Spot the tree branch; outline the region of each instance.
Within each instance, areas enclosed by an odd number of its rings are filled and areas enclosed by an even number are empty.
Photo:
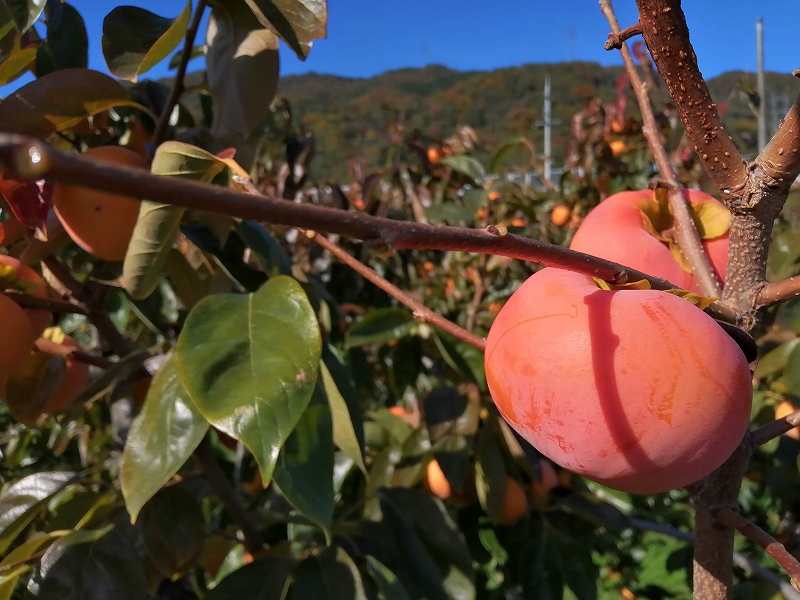
[[[263,547],[263,540],[251,516],[242,504],[232,488],[229,481],[220,468],[207,435],[201,441],[194,454],[203,471],[205,477],[214,493],[219,497],[228,512],[239,527],[244,538],[244,545],[251,554],[255,556]]]
[[[775,438],[780,436],[797,427],[800,427],[800,409],[780,419],[775,420],[751,432],[750,435],[754,446],[760,446]]]
[[[52,312],[61,313],[67,313],[83,315],[87,315],[87,310],[83,307],[71,302],[48,299],[9,290],[4,290],[1,292],[23,308],[44,309]]]
[[[728,191],[722,195],[727,202],[734,193],[743,189],[748,181],[747,169],[744,159],[725,130],[708,88],[699,70],[697,59],[689,38],[689,32],[680,0],[636,0],[643,37],[659,72],[662,76],[697,152],[712,180],[719,189]]]
[[[761,289],[757,298],[758,304],[763,307],[792,299],[800,296],[800,276],[795,276],[780,282],[768,284]]]
[[[788,583],[769,570],[761,566],[753,560],[735,551],[733,557],[735,563],[741,568],[750,571],[755,575],[774,586],[789,600],[800,600],[800,593]],[[687,542],[694,542],[694,538],[691,534],[672,527],[640,519],[630,518],[629,522],[634,528],[646,531],[651,531],[672,537]]]
[[[81,362],[104,369],[109,368],[115,364],[112,361],[95,355],[89,354],[81,350],[77,350],[68,346],[54,342],[45,338],[38,338],[35,343],[36,349],[44,353],[62,356],[71,358],[79,362]]]
[[[666,183],[668,199],[675,224],[674,233],[677,244],[690,265],[702,293],[709,297],[721,297],[722,290],[712,268],[691,214],[688,201],[684,196],[681,184],[675,173],[664,146],[664,141],[655,119],[647,88],[637,70],[630,50],[625,42],[616,17],[610,0],[600,0],[600,6],[610,25],[613,33],[619,38],[619,48],[642,114],[643,122],[643,132],[655,160],[661,180]],[[641,33],[641,28],[637,25],[637,32]]]
[[[184,91],[184,82],[187,69],[191,56],[195,40],[203,14],[207,5],[207,0],[199,0],[195,9],[192,20],[187,28],[180,63],[177,70],[170,96],[160,116],[153,135],[152,144],[156,146],[160,145],[164,140],[171,115],[181,96]]]
[[[647,280],[653,289],[670,289],[676,287],[667,281],[612,262],[544,242],[502,232],[499,227],[486,230],[429,225],[372,216],[367,214],[308,204],[300,204],[269,196],[254,197],[247,193],[188,180],[161,176],[89,160],[77,155],[64,153],[33,138],[0,134],[0,163],[10,177],[21,179],[38,179],[46,177],[52,180],[129,196],[134,195],[165,204],[184,206],[191,209],[225,214],[236,217],[342,235],[372,243],[382,243],[396,249],[423,249],[461,251],[506,256],[579,272],[614,283]]]
[[[769,556],[788,574],[794,587],[800,586],[800,562],[786,550],[785,546],[764,531],[755,524],[736,511],[727,507],[720,507],[715,513],[716,518],[722,523],[737,530],[743,535],[764,549]]]
[[[775,193],[787,193],[791,185],[797,178],[800,173],[800,96],[798,96],[771,140],[754,161],[756,174],[767,179],[769,186],[774,188]]]

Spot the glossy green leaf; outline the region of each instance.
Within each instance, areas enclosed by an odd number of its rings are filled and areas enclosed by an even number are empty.
[[[325,548],[318,554],[305,559],[297,567],[294,572],[293,581],[288,598],[292,600],[307,600],[312,598],[316,600],[367,600],[360,575],[343,549],[339,548]]]
[[[260,600],[283,600],[286,596],[292,570],[297,562],[293,558],[278,556],[268,556],[254,561],[241,567],[227,576],[205,596],[205,600],[226,600],[235,599]]]
[[[271,275],[283,274],[290,275],[292,270],[292,261],[275,238],[258,222],[243,220],[237,224],[236,228],[243,241],[255,254],[265,272]]]
[[[313,40],[326,37],[327,31],[327,2],[323,0],[248,0],[248,4],[262,25],[271,29],[290,47],[301,60],[305,60],[311,48]]]
[[[6,97],[0,105],[0,129],[6,132],[31,135],[44,138],[51,134],[73,127],[86,118],[117,106],[131,106],[143,111],[155,120],[155,116],[144,107],[130,100],[124,87],[116,80],[97,71],[86,69],[64,69],[50,73],[27,84]]]
[[[138,218],[125,256],[121,278],[122,285],[134,299],[144,299],[154,291],[163,272],[179,230],[181,221],[186,209],[182,207],[163,204],[144,200],[141,204]],[[218,157],[202,149],[182,142],[166,141],[157,148],[151,168],[151,173],[209,183],[227,167]]]
[[[321,377],[330,408],[333,427],[333,439],[336,446],[352,459],[362,472],[366,473],[363,455],[363,426],[360,413],[356,416],[359,407],[350,405],[338,388],[333,376],[324,361],[321,365]]]
[[[213,133],[221,137],[234,134],[248,136],[268,113],[270,104],[276,93],[279,69],[278,39],[273,32],[261,25],[245,2],[229,1],[213,3],[207,33],[206,74],[213,101]]]
[[[301,513],[322,527],[329,537],[334,508],[333,476],[334,462],[334,449],[331,410],[326,399],[322,383],[318,381],[310,402],[293,431],[284,444],[274,472],[273,479],[281,494]],[[325,368],[322,364],[324,378]]]
[[[170,54],[183,40],[192,12],[192,2],[189,0],[179,16],[174,19],[163,18],[145,9],[132,6],[118,6],[105,16],[103,23],[102,51],[110,72],[118,78],[136,81],[139,75],[146,72]]]
[[[789,357],[800,342],[800,338],[795,338],[776,347],[759,359],[757,366],[754,372],[754,377],[759,379],[774,375],[783,371],[787,363]]]
[[[110,527],[96,531],[78,531],[58,540],[51,545],[42,557],[38,571],[28,584],[28,590],[33,597],[45,599],[56,598],[60,600],[97,600],[104,599],[125,600],[147,600],[145,581],[141,560],[137,553],[132,533],[120,527]]]
[[[482,180],[486,176],[486,172],[482,164],[472,157],[463,155],[457,156],[449,156],[444,158],[440,161],[442,165],[449,166],[454,171],[463,175],[475,182]]]
[[[49,499],[76,479],[76,474],[68,471],[53,471],[33,474],[7,484],[0,492],[0,555],[5,552],[21,532],[44,506]]]
[[[366,557],[368,571],[371,576],[377,585],[383,600],[409,600],[405,589],[394,573],[373,556]]]
[[[189,315],[177,343],[175,354],[179,375],[199,410],[214,426],[243,443],[254,455],[259,465],[264,484],[270,481],[280,449],[298,423],[310,400],[316,384],[321,354],[321,337],[314,310],[301,286],[291,277],[281,276],[271,279],[256,293],[239,295],[229,294],[210,296],[198,303]]]
[[[797,235],[797,231],[794,229],[777,234],[773,238],[770,245],[767,264],[767,276],[769,281],[775,282],[784,280],[798,273],[798,260],[800,260],[800,236]]]
[[[175,357],[171,356],[160,369],[151,383],[143,408],[134,421],[128,434],[120,465],[120,477],[122,492],[131,521],[135,521],[142,507],[183,465],[199,444],[209,427],[208,422],[197,409],[179,378],[175,363]]]
[[[203,551],[205,535],[205,521],[202,508],[196,497],[182,485],[172,485],[158,491],[144,506],[140,515],[140,520],[145,550],[153,563],[165,577],[176,579],[186,573],[198,560]]]
[[[32,566],[24,562],[54,540],[71,533],[65,530],[61,530],[48,533],[37,533],[8,553],[0,563],[0,600],[10,600],[14,591],[16,584],[20,577],[32,569]],[[12,564],[17,566],[9,568]]]
[[[409,311],[397,308],[384,308],[372,311],[357,322],[347,331],[346,347],[352,347],[370,344],[377,344],[402,338],[409,334],[417,327],[412,315]]]
[[[35,72],[38,78],[57,70],[72,68],[88,68],[88,36],[84,21],[81,15],[74,7],[67,3],[63,3],[57,10],[47,10],[47,33],[45,43],[39,48],[36,54]]]

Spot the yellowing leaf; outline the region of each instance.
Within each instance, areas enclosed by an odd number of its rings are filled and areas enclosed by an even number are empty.
[[[704,310],[719,299],[715,297],[705,297],[687,290],[677,289],[672,289],[668,290],[665,290],[666,292],[680,297],[696,306],[702,310]]]
[[[701,239],[713,239],[722,236],[729,230],[731,221],[731,215],[727,208],[715,201],[709,200],[702,200],[691,204],[692,214],[699,234]]]
[[[674,221],[666,195],[656,194],[653,198],[639,202],[636,206],[642,214],[644,227],[651,235],[664,242],[669,242],[671,238],[663,233],[673,228]]]

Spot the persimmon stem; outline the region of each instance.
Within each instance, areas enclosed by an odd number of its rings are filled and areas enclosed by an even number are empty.
[[[720,523],[737,530],[743,535],[764,549],[769,556],[788,574],[794,587],[800,586],[800,562],[786,550],[785,546],[752,522],[733,509],[726,507],[721,507],[715,511],[715,516]]]
[[[797,427],[800,427],[800,409],[780,419],[777,419],[755,430],[750,433],[751,438],[755,446],[760,446],[775,438],[780,436]]]
[[[186,32],[181,58],[174,80],[170,96],[157,122],[151,143],[155,146],[160,145],[164,140],[171,115],[181,96],[184,91],[185,76],[192,53],[194,42],[203,16],[209,0],[198,0],[192,19]]]
[[[720,284],[712,268],[691,214],[688,201],[683,194],[682,187],[672,166],[664,146],[664,140],[657,125],[647,88],[636,68],[633,57],[620,28],[610,0],[600,0],[600,6],[613,32],[619,39],[617,47],[620,51],[643,117],[643,133],[656,163],[662,182],[666,184],[669,204],[675,220],[674,237],[682,254],[686,257],[702,293],[709,297],[720,297],[722,292]],[[636,33],[641,33],[641,26],[637,25]]]

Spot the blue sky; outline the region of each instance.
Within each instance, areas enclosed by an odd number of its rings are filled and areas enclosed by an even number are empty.
[[[605,52],[602,47],[608,32],[608,26],[595,0],[331,0],[328,39],[316,42],[307,61],[301,62],[283,46],[281,71],[283,75],[313,71],[355,77],[364,77],[403,67],[418,67],[434,63],[461,70],[485,70],[528,63],[561,61],[573,59],[597,61],[605,65],[621,63],[617,52]],[[800,20],[800,0],[687,0],[683,2],[702,72],[708,77],[733,69],[755,70],[755,19],[763,16],[765,31],[765,56],[767,70],[788,72],[800,66],[800,51],[792,41],[797,39],[797,24]],[[111,7],[124,2],[104,0],[70,0],[85,18],[90,37],[90,67],[106,72],[99,44],[103,17]],[[187,0],[126,0],[125,4],[143,7],[165,17],[176,17]],[[615,0],[614,6],[623,27],[636,21],[635,0]],[[169,73],[163,64],[145,76],[161,76]],[[202,59],[196,59],[191,66],[192,70],[202,68]]]

